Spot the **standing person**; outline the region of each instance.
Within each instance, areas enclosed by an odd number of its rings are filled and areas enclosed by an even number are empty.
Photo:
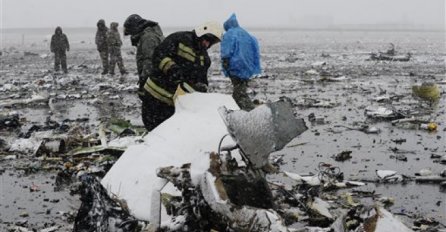
[[[51,40],[50,49],[53,54],[54,52],[55,58],[55,62],[54,67],[55,71],[59,71],[59,66],[61,65],[64,72],[65,73],[69,72],[67,70],[66,51],[70,50],[69,43],[67,37],[62,31],[61,27],[59,26],[55,28],[55,33],[52,37]]]
[[[104,75],[108,73],[108,72],[109,59],[108,58],[109,54],[107,42],[107,38],[108,28],[107,28],[104,20],[100,19],[97,23],[97,30],[95,40],[98,52],[99,52],[102,63],[103,70],[102,74]]]
[[[208,83],[207,76],[207,72],[211,62],[207,49],[221,40],[223,29],[220,24],[213,22],[208,22],[196,28],[192,31],[183,31],[173,33],[164,39],[159,46],[155,48],[152,59],[153,68],[151,73],[144,86],[144,95],[142,98],[142,119],[146,129],[150,131],[174,114],[174,96],[175,92],[179,87],[189,92],[195,90],[195,91],[206,92]]]
[[[153,21],[144,19],[140,16],[136,14],[132,14],[125,20],[124,25],[124,35],[131,35],[131,40],[132,46],[138,47],[137,48],[136,54],[137,70],[139,78],[139,89],[138,94],[141,98],[143,94],[143,87],[152,69],[152,57],[154,50],[161,42],[164,38],[163,33],[158,23]]]
[[[259,45],[256,38],[248,33],[247,31],[240,27],[235,14],[232,14],[228,20],[224,24],[224,28],[226,32],[223,36],[221,44],[221,56],[224,75],[230,78],[233,86],[233,93],[232,95],[238,106],[242,109],[248,111],[252,110],[255,106],[248,96],[247,92],[248,82],[251,77],[261,72],[260,63]]]
[[[120,71],[121,75],[123,75],[127,74],[127,70],[126,72],[123,62],[123,60],[121,54],[121,49],[122,43],[118,29],[118,23],[113,21],[110,25],[110,29],[107,35],[107,43],[110,56],[109,73],[110,75],[114,75],[114,72],[116,63],[117,63]]]

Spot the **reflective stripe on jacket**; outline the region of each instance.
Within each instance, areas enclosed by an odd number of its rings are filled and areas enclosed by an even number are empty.
[[[159,86],[171,93],[175,92],[178,85],[185,82],[192,86],[199,83],[207,85],[207,73],[211,62],[206,48],[200,46],[199,41],[194,32],[188,31],[183,32],[178,32],[171,34],[162,41],[156,48],[153,54],[152,61],[153,69],[150,78]]]
[[[163,102],[169,105],[174,105],[173,98],[174,95],[159,86],[149,78],[146,82],[144,86],[144,89],[154,97]]]
[[[146,82],[144,86],[144,89],[150,94],[157,99],[169,105],[174,105],[175,94],[169,92],[159,86],[149,78]],[[177,86],[177,88],[181,88],[182,91],[185,92],[191,93],[195,91],[191,86],[186,83],[182,83]]]

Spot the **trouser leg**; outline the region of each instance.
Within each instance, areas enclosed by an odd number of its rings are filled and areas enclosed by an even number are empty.
[[[116,61],[119,68],[121,74],[125,74],[126,72],[123,62],[122,56],[121,54],[120,47],[118,51],[117,49],[116,57]]]
[[[111,49],[110,53],[110,57],[109,72],[110,74],[114,74],[115,66],[116,62],[116,58],[115,53],[113,49]]]
[[[102,74],[104,74],[108,73],[108,68],[109,64],[108,55],[109,57],[108,51],[100,51],[100,56],[102,63],[103,70]]]
[[[62,69],[66,74],[68,70],[67,69],[67,59],[65,51],[64,51],[60,53],[60,57]]]
[[[238,106],[243,110],[249,111],[255,108],[255,106],[251,100],[247,93],[248,81],[249,80],[243,80],[236,77],[230,77],[231,81],[233,85],[233,93],[232,95]]]
[[[141,112],[142,118],[145,128],[149,131],[153,130],[156,127],[174,114],[175,109],[174,107],[164,103],[153,97],[146,94],[142,100]]]
[[[57,52],[54,52],[55,58],[54,69],[55,71],[59,71],[60,61],[60,56],[59,52],[55,51]]]

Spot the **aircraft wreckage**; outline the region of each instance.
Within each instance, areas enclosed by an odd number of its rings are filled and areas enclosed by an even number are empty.
[[[180,96],[176,99],[176,110],[175,114],[144,137],[144,143],[129,146],[119,159],[100,182],[95,176],[81,176],[82,184],[82,203],[75,221],[74,231],[337,231],[411,231],[393,215],[380,205],[364,205],[354,199],[351,194],[345,192],[336,197],[332,191],[364,185],[360,182],[344,180],[339,168],[323,163],[318,165],[320,172],[315,175],[284,172],[282,173],[298,184],[291,186],[269,182],[266,178],[271,164],[268,158],[271,153],[280,150],[292,140],[307,130],[304,120],[295,118],[291,103],[286,99],[261,105],[249,112],[239,110],[231,96],[213,93],[193,93]]]

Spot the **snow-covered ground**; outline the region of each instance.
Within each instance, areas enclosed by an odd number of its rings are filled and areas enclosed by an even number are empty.
[[[445,127],[445,63],[446,53],[444,33],[440,32],[348,31],[297,31],[260,30],[251,32],[259,38],[264,76],[251,81],[251,98],[264,102],[277,100],[281,95],[290,98],[295,105],[296,116],[307,119],[308,130],[275,155],[284,155],[281,170],[296,173],[317,172],[318,162],[325,162],[339,167],[347,179],[377,179],[375,170],[393,170],[400,174],[413,176],[422,169],[428,168],[434,173],[439,173],[446,167],[431,156],[446,156]],[[112,116],[121,117],[141,126],[139,100],[136,95],[136,83],[134,51],[128,38],[124,39],[123,57],[130,74],[123,79],[118,76],[101,76],[99,56],[94,46],[94,29],[65,29],[72,48],[68,54],[69,75],[54,75],[47,70],[52,70],[53,58],[49,52],[47,35],[52,33],[54,29],[23,31],[4,31],[1,56],[0,103],[2,112],[18,112],[22,125],[21,130],[0,130],[1,157],[12,154],[7,146],[17,140],[20,132],[26,131],[33,125],[42,125],[47,118],[59,122],[66,120],[79,121],[87,133],[97,133],[99,122]],[[59,192],[53,203],[53,197],[44,196],[50,194],[51,188],[45,186],[54,182],[54,172],[32,174],[23,178],[17,164],[35,161],[31,156],[23,155],[16,160],[1,160],[1,169],[6,170],[0,177],[0,230],[7,224],[27,219],[27,228],[47,228],[44,222],[70,225],[65,212],[75,212],[79,203],[76,196],[71,196],[66,192]],[[446,225],[445,196],[439,185],[410,182],[406,184],[381,184],[369,183],[359,189],[395,198],[395,203],[389,210],[394,213],[416,214],[434,218]],[[375,121],[365,116],[365,109],[369,106],[382,106],[398,110],[418,110],[423,117],[438,124],[438,129],[434,132],[396,127],[388,121]],[[442,95],[438,105],[430,109],[418,107],[420,102],[411,96],[411,86],[433,81],[439,85]],[[231,94],[231,83],[221,75],[218,53],[220,47],[216,46],[209,51],[213,62],[209,76],[211,92]],[[410,52],[413,58],[408,62],[379,62],[367,60],[370,52],[385,51],[390,43],[396,44],[396,50],[402,54]],[[31,103],[8,106],[8,101],[32,99],[36,94],[52,99],[49,104]],[[379,128],[380,134],[370,134],[345,128],[356,128],[363,124]],[[331,157],[343,151],[351,151],[352,158],[343,162],[337,162]],[[31,183],[41,184],[45,192],[30,192]],[[376,102],[375,98],[384,96],[395,97],[392,101]],[[328,78],[345,77],[334,81],[322,81],[320,74],[325,74]],[[308,122],[308,117],[312,112],[317,119],[314,123]],[[281,176],[271,176],[272,180],[287,181]],[[396,159],[402,155],[406,156],[407,162]],[[25,190],[28,194],[16,194]],[[22,45],[21,34],[25,35]],[[45,211],[48,207],[54,210]]]

